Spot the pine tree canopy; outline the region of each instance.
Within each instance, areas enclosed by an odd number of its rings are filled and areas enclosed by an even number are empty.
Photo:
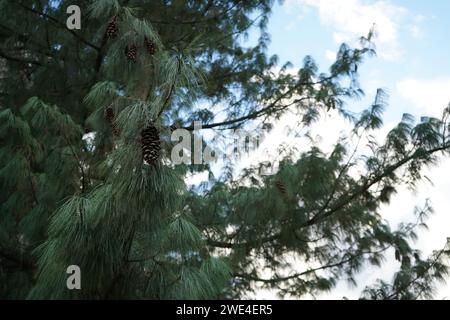
[[[388,254],[394,254],[400,266],[391,282],[378,281],[363,292],[365,299],[420,299],[433,297],[437,283],[446,280],[450,247],[439,248],[430,256],[425,256],[414,247],[414,241],[432,209],[430,204],[418,204],[416,223],[405,223],[395,230],[381,217],[381,209],[403,184],[413,187],[424,178],[424,170],[450,154],[450,106],[443,110],[443,116],[416,123],[412,115],[406,114],[381,142],[373,137],[383,126],[382,115],[387,103],[387,93],[379,89],[371,105],[361,113],[352,112],[345,103],[365,95],[358,82],[358,70],[364,60],[375,55],[374,30],[362,37],[357,48],[343,44],[328,72],[321,72],[312,57],[306,57],[298,72],[267,53],[267,26],[273,0],[138,0],[57,1],[53,0],[0,0],[0,299],[189,299],[244,298],[264,287],[284,297],[299,298],[331,290],[341,278],[355,284],[355,276],[368,264],[381,266]],[[308,139],[308,128],[332,112],[345,119],[354,127],[350,134],[337,140],[331,153],[324,151],[312,138],[306,150],[286,149],[280,153],[279,168],[270,175],[261,174],[261,164],[244,168],[238,176],[230,174],[235,163],[226,160],[221,175],[213,174],[212,164],[176,164],[171,161],[171,132],[178,127],[193,132],[195,120],[201,122],[203,131],[218,136],[242,128],[268,134],[282,116],[291,114]],[[81,290],[68,290],[66,269],[73,264],[81,269]],[[66,8],[76,3],[81,9],[81,29],[68,29]],[[186,176],[207,171],[210,180],[199,187],[188,187]],[[251,47],[244,41],[251,28],[259,30],[259,40]],[[204,143],[213,146],[215,139]]]

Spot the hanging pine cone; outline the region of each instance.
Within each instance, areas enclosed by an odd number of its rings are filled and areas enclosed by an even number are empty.
[[[108,121],[109,122],[113,122],[115,117],[114,111],[112,107],[112,105],[108,105],[110,106],[106,107],[105,112],[105,116]]]
[[[160,143],[159,133],[156,127],[152,123],[148,126],[142,130],[141,134],[142,138],[141,143],[142,141],[142,147],[143,157],[146,163],[153,164],[159,157],[161,148]]]
[[[110,124],[111,126],[112,131],[115,136],[117,136],[119,135],[119,131],[115,123],[115,114],[113,109],[112,104],[105,108],[105,117]]]
[[[169,128],[171,133],[178,129],[180,129],[180,127],[181,127],[179,123],[175,123],[171,125],[170,126]]]
[[[117,17],[115,16],[109,23],[106,30],[106,36],[111,39],[116,38],[118,34],[119,31],[117,23]]]
[[[154,42],[146,37],[145,36],[144,43],[144,44],[148,53],[151,55],[153,55],[156,51],[156,46]]]
[[[137,47],[134,45],[128,45],[127,47],[126,45],[125,52],[126,56],[129,61],[136,62],[137,60]]]
[[[283,182],[279,180],[276,180],[275,182],[275,186],[280,193],[284,196],[288,195],[287,194],[287,190]]]

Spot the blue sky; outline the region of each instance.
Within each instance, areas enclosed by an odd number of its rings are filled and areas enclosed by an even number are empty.
[[[303,58],[310,54],[317,62],[321,72],[328,71],[341,42],[355,44],[359,36],[366,35],[372,24],[376,24],[377,36],[375,40],[378,57],[369,58],[359,69],[361,85],[367,96],[361,101],[349,101],[348,108],[356,112],[368,107],[378,87],[386,89],[390,96],[390,102],[384,116],[385,124],[384,134],[400,120],[403,113],[411,113],[418,121],[422,115],[440,117],[443,110],[450,101],[450,21],[447,16],[450,11],[450,1],[435,0],[287,0],[282,4],[276,3],[268,27],[271,38],[268,54],[278,54],[280,66],[288,61],[292,62],[295,69],[301,67]],[[400,222],[414,220],[413,213],[415,206],[421,206],[429,198],[436,212],[429,221],[429,231],[419,233],[421,239],[415,244],[427,256],[432,250],[442,248],[450,234],[450,202],[448,198],[450,191],[450,159],[440,161],[438,167],[426,171],[433,184],[425,182],[412,191],[403,186],[399,188],[397,195],[389,205],[382,209],[382,216],[394,227]],[[392,254],[388,254],[386,262],[381,268],[367,267],[357,279],[359,286],[355,288],[349,286],[344,282],[338,284],[337,289],[318,298],[358,298],[362,289],[379,278],[390,280],[399,266]],[[329,145],[336,141],[337,133],[346,129],[346,125],[336,117],[330,117],[325,124],[319,124],[317,131]],[[450,298],[450,285],[440,287],[436,298]],[[258,298],[275,298],[273,292],[260,291]],[[274,133],[269,145],[280,139],[281,133]],[[250,42],[255,40],[256,32],[250,32]],[[286,124],[290,119],[281,120],[281,125]]]

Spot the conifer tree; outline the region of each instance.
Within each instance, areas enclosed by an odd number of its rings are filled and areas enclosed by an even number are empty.
[[[446,108],[441,119],[432,118],[418,124],[407,114],[381,144],[371,137],[382,125],[382,113],[387,104],[387,94],[379,89],[371,106],[358,115],[347,110],[345,101],[363,96],[356,71],[366,57],[375,55],[372,29],[356,49],[343,44],[328,73],[320,73],[312,57],[307,57],[296,75],[288,71],[290,64],[286,63],[275,73],[278,57],[265,54],[269,38],[266,29],[272,0],[230,1],[161,1],[101,0],[78,3],[83,14],[82,30],[66,29],[66,7],[74,1],[0,1],[0,142],[0,297],[39,299],[65,298],[82,299],[206,299],[243,297],[261,287],[275,290],[282,296],[300,297],[329,290],[343,277],[352,282],[366,262],[379,266],[391,251],[402,265],[391,284],[381,281],[363,291],[363,299],[413,299],[433,297],[436,282],[445,279],[449,249],[446,245],[427,258],[412,246],[418,228],[424,226],[432,207],[417,208],[417,221],[392,230],[380,215],[381,205],[389,202],[400,184],[414,185],[423,179],[422,169],[435,164],[439,156],[448,156],[450,142],[448,134],[450,107]],[[337,141],[331,153],[326,153],[313,143],[308,151],[286,150],[277,171],[271,176],[262,175],[259,166],[245,169],[238,179],[226,174],[214,178],[209,165],[175,165],[171,160],[171,132],[174,127],[193,131],[192,121],[201,121],[204,129],[218,133],[251,126],[256,133],[272,127],[281,116],[293,110],[298,117],[298,125],[307,129],[324,115],[334,111],[354,124],[351,136]],[[207,171],[211,176],[205,188],[189,189],[185,183],[186,174]],[[82,290],[68,290],[66,269],[71,265],[78,265],[82,272]],[[241,38],[254,26],[260,27],[260,39],[254,47],[244,47]],[[224,117],[214,115],[215,105],[226,106]],[[367,141],[363,155],[359,151],[360,141]]]

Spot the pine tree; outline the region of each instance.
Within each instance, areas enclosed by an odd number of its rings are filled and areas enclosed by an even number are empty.
[[[449,153],[450,143],[448,131],[450,107],[444,110],[443,118],[415,124],[412,116],[406,115],[381,144],[371,140],[372,133],[382,127],[382,115],[388,96],[379,89],[372,105],[358,116],[345,109],[345,101],[362,96],[356,71],[366,57],[373,55],[372,30],[357,49],[343,44],[328,74],[320,73],[312,57],[307,57],[297,74],[288,73],[288,62],[274,75],[277,57],[268,57],[266,28],[272,0],[231,2],[198,1],[194,7],[186,1],[173,2],[101,0],[79,3],[85,18],[82,30],[74,32],[65,28],[67,1],[0,1],[0,72],[2,79],[0,90],[0,298],[169,299],[241,298],[261,285],[285,295],[298,297],[330,290],[342,276],[352,281],[365,262],[380,265],[391,248],[402,265],[392,284],[379,281],[365,290],[364,299],[407,299],[432,297],[435,282],[447,274],[448,246],[425,258],[411,245],[418,227],[423,226],[431,209],[428,205],[417,211],[417,222],[392,230],[380,216],[380,205],[389,202],[401,181],[413,185],[422,179],[422,169],[434,164],[440,155]],[[325,153],[313,144],[308,152],[286,152],[274,176],[262,176],[257,168],[249,168],[237,179],[214,177],[208,165],[174,165],[170,158],[170,132],[175,128],[193,129],[192,121],[201,120],[204,128],[221,132],[250,125],[260,132],[289,110],[299,113],[299,124],[307,128],[327,112],[336,112],[353,123],[354,129],[348,140],[369,139],[370,151],[360,156],[347,140],[339,140],[331,153]],[[209,171],[211,178],[205,189],[188,189],[185,184],[186,173]],[[67,266],[78,265],[82,272],[82,290],[67,290]],[[260,40],[253,48],[243,47],[239,37],[256,24],[260,27]],[[198,106],[204,103],[226,105],[225,119],[218,120],[212,112]],[[304,269],[289,263],[289,256],[301,261]],[[363,168],[359,177],[350,172],[356,166]],[[273,276],[263,277],[261,263]]]

